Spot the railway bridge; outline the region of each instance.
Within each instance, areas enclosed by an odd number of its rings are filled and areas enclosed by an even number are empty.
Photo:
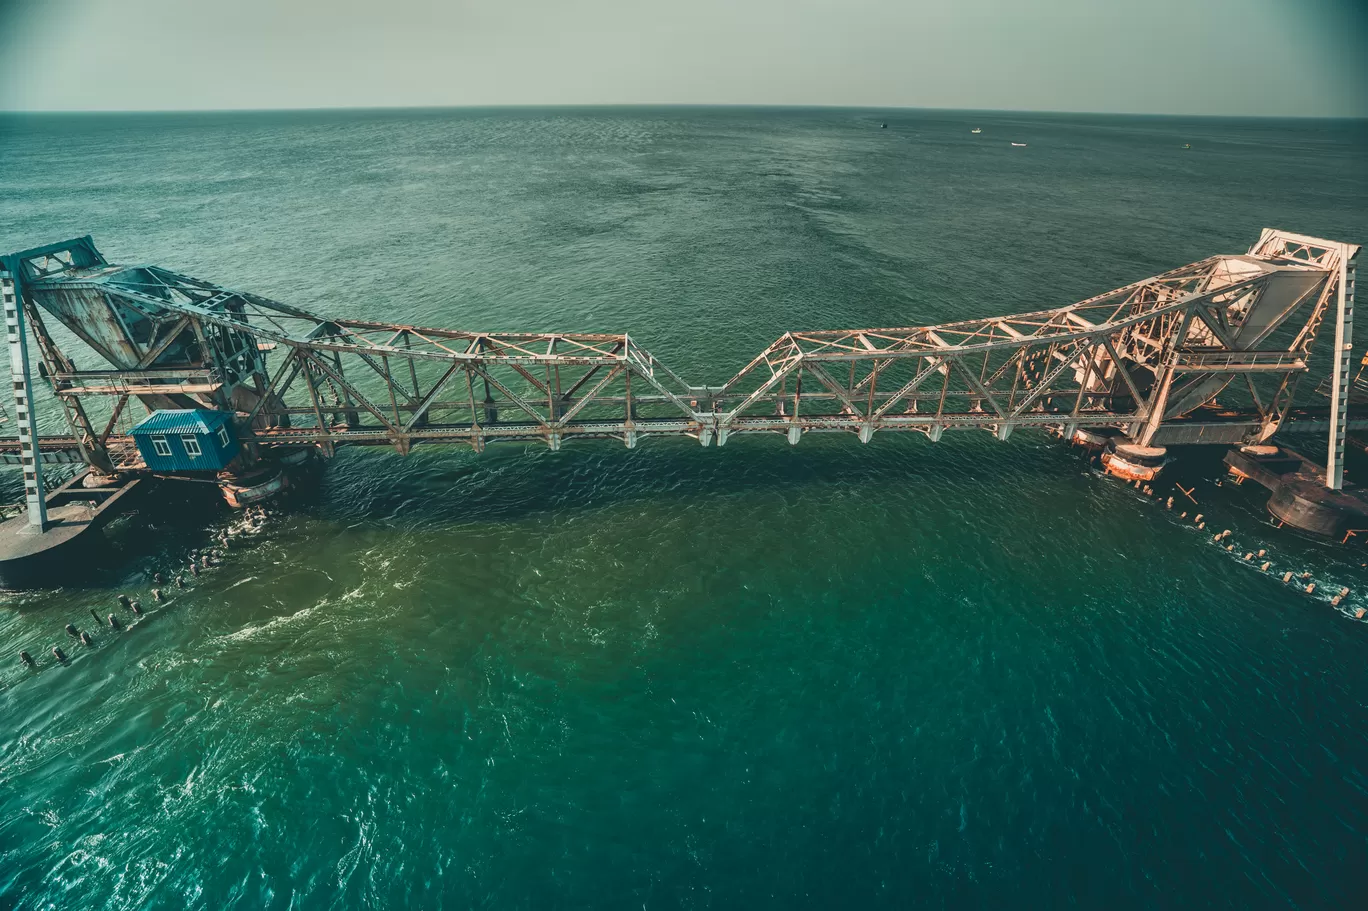
[[[918,432],[938,441],[946,430],[977,429],[1007,440],[1018,428],[1042,430],[1104,450],[1108,469],[1127,478],[1152,478],[1171,444],[1242,446],[1245,460],[1277,458],[1275,434],[1326,432],[1324,466],[1303,460],[1336,507],[1336,529],[1346,522],[1343,459],[1350,407],[1355,246],[1267,228],[1245,254],[1216,255],[1056,309],[915,327],[786,332],[721,385],[694,384],[663,363],[629,334],[486,332],[360,320],[321,314],[155,266],[109,264],[89,236],[4,255],[0,274],[11,359],[16,437],[0,440],[0,459],[23,467],[27,514],[0,527],[0,582],[16,539],[28,564],[74,527],[98,526],[103,502],[147,475],[215,481],[239,505],[285,487],[292,465],[345,445],[382,445],[406,454],[416,445],[540,442],[554,450],[574,440],[616,440],[630,448],[653,436],[688,436],[709,447],[743,434],[782,434],[795,445],[808,433],[845,433],[867,444],[877,433]],[[237,445],[228,464],[158,469],[135,438],[140,421],[154,414],[183,411],[224,413]],[[83,484],[66,487],[64,504],[85,489],[107,492],[85,519],[52,519],[44,491],[43,466],[65,461],[89,466]],[[37,354],[37,376],[61,411],[65,433],[40,437],[34,417],[29,335]],[[1295,403],[1316,351],[1329,399],[1320,407]]]

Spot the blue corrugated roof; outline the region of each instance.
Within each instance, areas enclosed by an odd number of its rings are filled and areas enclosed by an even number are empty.
[[[204,409],[157,410],[130,429],[130,435],[158,433],[179,434],[183,433],[206,434],[214,433],[222,426],[230,421],[232,416],[229,412]]]

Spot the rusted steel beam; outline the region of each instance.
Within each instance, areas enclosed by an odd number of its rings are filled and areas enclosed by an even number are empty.
[[[487,441],[538,439],[556,448],[564,438],[611,438],[634,445],[638,435],[680,434],[720,444],[735,433],[785,433],[793,443],[805,432],[853,432],[866,442],[875,432],[915,430],[937,439],[945,429],[978,428],[1006,438],[1013,428],[1119,427],[1151,438],[1166,424],[1183,423],[1222,394],[1224,407],[1245,416],[1259,438],[1287,423],[1297,378],[1308,369],[1310,349],[1341,275],[1349,245],[1268,231],[1246,256],[1214,256],[1060,308],[917,327],[786,332],[722,385],[692,385],[625,334],[486,332],[318,316],[303,309],[152,266],[110,267],[87,239],[6,257],[24,267],[33,300],[106,355],[111,371],[76,371],[61,351],[44,352],[49,379],[65,404],[118,400],[147,407],[233,407],[242,438],[258,446],[390,443],[403,452],[416,442],[465,442],[480,450]],[[120,313],[139,312],[153,322],[150,334],[132,334]],[[97,447],[99,437],[78,427],[76,438]],[[1295,333],[1292,343],[1269,341]]]

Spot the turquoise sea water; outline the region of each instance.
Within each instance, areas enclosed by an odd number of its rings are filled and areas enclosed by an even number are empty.
[[[224,564],[120,635],[100,630],[94,650],[70,644],[61,629],[134,594],[239,518],[199,491],[165,491],[112,533],[118,558],[94,586],[9,596],[0,615],[0,908],[830,908],[834,907],[1351,908],[1368,896],[1368,628],[1326,600],[1343,585],[1368,606],[1368,551],[1333,548],[1268,526],[1260,488],[1217,487],[1220,454],[1184,453],[1160,487],[1180,481],[1242,550],[1266,548],[1277,572],[1265,575],[1048,438],[1020,432],[1007,445],[981,434],[855,438],[735,439],[723,449],[659,440],[632,451],[608,444],[413,453],[345,450],[256,533],[237,536]],[[112,261],[148,261],[328,313],[467,328],[624,331],[695,383],[721,382],[786,329],[906,325],[1060,305],[1214,253],[1244,251],[1265,226],[1368,242],[1368,127],[1362,122],[1194,120],[941,112],[586,109],[0,119],[0,247],[6,251],[89,232]],[[28,673],[13,656],[57,644],[73,661]],[[1281,570],[1311,571],[1322,592],[1312,597],[1277,582]]]

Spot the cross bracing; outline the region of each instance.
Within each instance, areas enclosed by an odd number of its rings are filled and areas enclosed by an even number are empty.
[[[571,439],[617,439],[630,447],[653,435],[684,435],[718,446],[737,434],[781,433],[794,443],[810,432],[850,433],[862,441],[890,431],[916,431],[938,440],[945,430],[979,428],[1005,439],[1017,428],[1045,429],[1071,436],[1076,428],[1114,428],[1140,443],[1162,442],[1179,434],[1227,442],[1266,440],[1288,420],[1300,377],[1311,369],[1312,347],[1328,312],[1337,307],[1357,247],[1268,230],[1246,255],[1214,256],[1091,298],[1054,309],[915,327],[787,332],[721,385],[689,383],[627,334],[474,331],[331,317],[150,265],[112,266],[87,237],[4,258],[16,275],[48,383],[59,400],[83,459],[102,467],[130,467],[138,458],[119,433],[137,408],[196,407],[232,409],[249,453],[309,445],[329,452],[340,444],[385,444],[404,452],[419,444],[541,441],[556,449]],[[88,350],[79,357],[46,328],[53,317]],[[1193,428],[1236,428],[1223,434]]]

